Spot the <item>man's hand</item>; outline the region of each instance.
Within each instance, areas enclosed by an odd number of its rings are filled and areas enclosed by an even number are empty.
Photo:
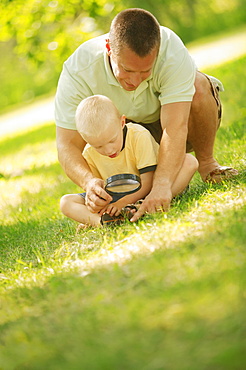
[[[162,187],[156,188],[157,187],[153,188],[149,194],[145,199],[138,210],[131,219],[130,221],[133,222],[137,221],[140,217],[146,213],[151,213],[167,211],[169,210],[172,197],[171,189],[167,188],[160,188]]]
[[[99,214],[103,213],[108,204],[112,201],[112,197],[105,191],[104,186],[104,181],[101,179],[97,178],[93,178],[87,183],[86,190],[86,197],[85,201],[86,205],[91,212],[94,213],[99,213]]]

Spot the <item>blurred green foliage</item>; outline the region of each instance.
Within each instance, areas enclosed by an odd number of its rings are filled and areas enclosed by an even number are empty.
[[[185,43],[200,37],[237,26],[244,22],[244,12],[245,0],[212,0],[208,2],[204,0],[127,0],[123,2],[118,0],[6,0],[0,0],[0,50],[2,62],[0,68],[2,91],[0,95],[0,110],[12,104],[19,103],[32,100],[35,96],[50,92],[55,86],[64,61],[81,43],[91,38],[108,31],[112,18],[123,9],[131,7],[139,7],[149,10],[156,16],[160,23],[172,29],[182,38]]]

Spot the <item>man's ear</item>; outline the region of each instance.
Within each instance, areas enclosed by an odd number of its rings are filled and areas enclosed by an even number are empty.
[[[121,117],[121,123],[123,129],[126,123],[126,117],[127,116],[123,115]]]
[[[107,53],[110,57],[111,53],[111,49],[109,39],[104,40],[106,41],[106,45]]]

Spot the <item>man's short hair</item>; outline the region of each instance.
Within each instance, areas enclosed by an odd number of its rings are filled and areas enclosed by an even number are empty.
[[[129,48],[139,56],[144,57],[146,56],[155,48],[159,49],[160,41],[160,26],[158,22],[154,16],[149,12],[143,9],[135,8],[131,8],[122,11],[114,18],[111,24],[109,35],[109,39],[112,52],[118,56],[123,47],[127,46]]]

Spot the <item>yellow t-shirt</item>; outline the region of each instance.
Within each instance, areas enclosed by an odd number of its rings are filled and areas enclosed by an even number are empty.
[[[131,173],[139,176],[143,173],[155,170],[157,163],[157,159],[159,146],[153,138],[147,129],[137,124],[129,123],[125,125],[124,131],[125,130],[124,134],[125,138],[123,148],[118,156],[114,158],[104,156],[99,153],[91,146],[87,144],[83,152],[83,155],[87,162],[94,176],[101,178],[104,180],[113,175],[124,173]]]

